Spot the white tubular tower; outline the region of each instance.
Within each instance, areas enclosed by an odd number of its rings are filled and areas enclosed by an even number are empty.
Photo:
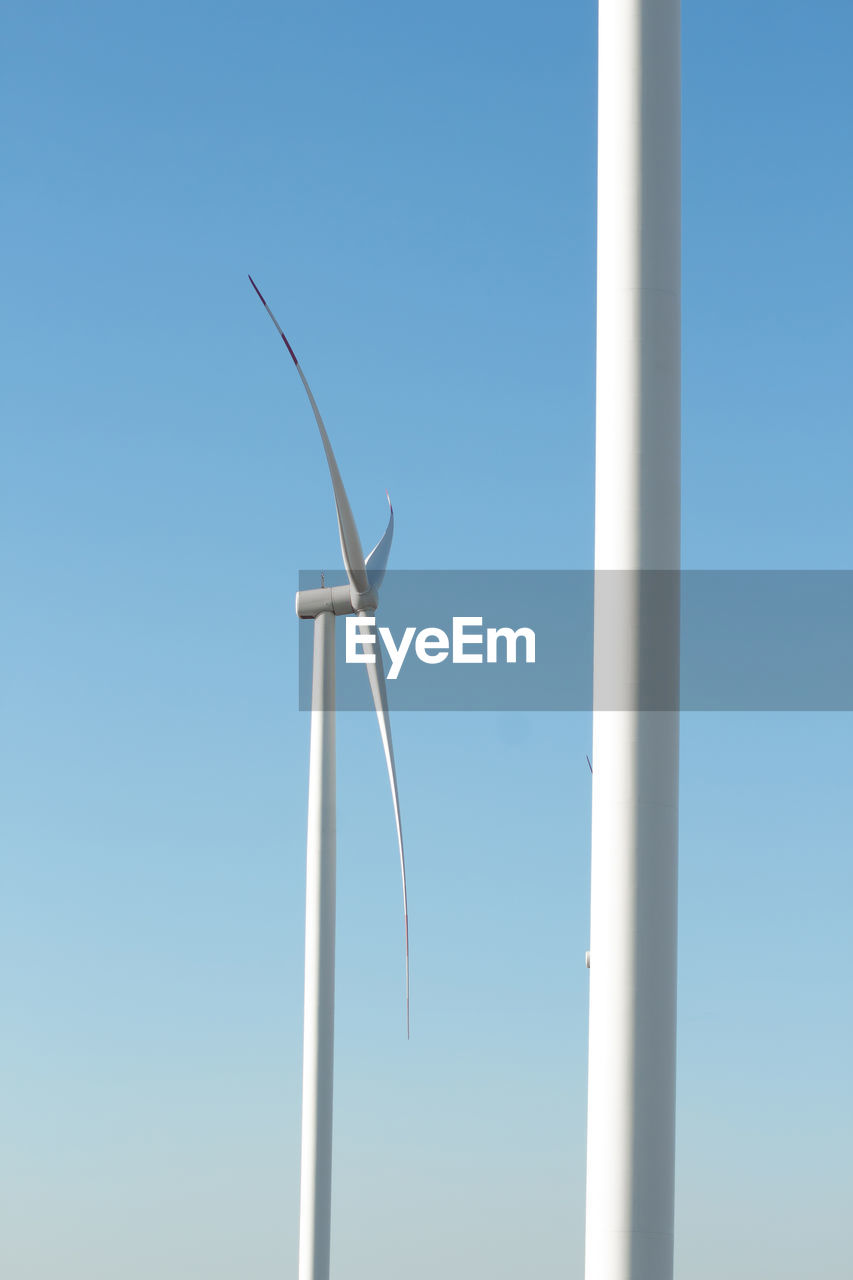
[[[679,653],[677,575],[668,576],[663,608],[637,570],[675,570],[680,568],[680,0],[599,0],[599,98],[595,565],[595,705],[593,721],[592,855],[586,1237],[586,1280],[671,1280],[673,1263],[676,1008],[678,785],[678,700],[644,701],[640,694],[655,673],[677,692]]]
[[[334,1032],[336,875],[335,679],[334,612],[327,608],[315,614],[308,807],[303,1065],[302,1136],[299,1249],[299,1280],[329,1280],[330,1250]]]

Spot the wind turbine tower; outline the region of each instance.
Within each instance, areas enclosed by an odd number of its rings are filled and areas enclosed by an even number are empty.
[[[586,1280],[671,1280],[673,1264],[678,797],[678,714],[680,519],[680,146],[680,0],[599,0],[595,618],[588,1133],[587,1139]],[[648,688],[661,676],[675,699],[648,699]]]

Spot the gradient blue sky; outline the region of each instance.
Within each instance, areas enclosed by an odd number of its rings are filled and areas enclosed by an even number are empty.
[[[307,719],[297,711],[294,591],[299,567],[340,563],[328,479],[303,392],[245,278],[251,270],[287,329],[322,406],[366,542],[382,530],[386,485],[397,508],[396,568],[589,567],[593,535],[596,15],[594,4],[283,5],[34,3],[6,13],[2,54],[5,119],[2,504],[2,769],[0,1270],[14,1280],[180,1280],[293,1275],[296,1255]],[[398,871],[381,749],[370,716],[340,717],[338,990],[333,1269],[354,1280],[581,1275],[582,1266],[587,990],[590,716],[407,714],[394,723],[411,877],[413,1038],[404,1037]],[[851,716],[686,715],[682,759],[677,1280],[841,1280],[851,1272]],[[689,567],[852,567],[850,6],[724,2],[684,8],[684,563]]]

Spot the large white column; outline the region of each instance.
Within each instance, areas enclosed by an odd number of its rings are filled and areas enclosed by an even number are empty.
[[[671,1280],[673,1249],[677,898],[678,713],[668,695],[677,689],[679,651],[677,579],[641,578],[634,570],[679,570],[680,549],[680,0],[599,0],[598,274],[597,279],[595,708],[593,722],[592,867],[586,1241],[586,1280]],[[644,703],[644,693],[652,682],[663,697]]]
[[[332,1153],[336,875],[335,679],[334,614],[325,610],[315,616],[309,782],[307,851],[302,1133],[298,1280],[329,1280]]]

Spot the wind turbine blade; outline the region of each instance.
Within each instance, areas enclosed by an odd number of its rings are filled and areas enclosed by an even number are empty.
[[[249,280],[281,337],[295,365],[310,402],[321,437],[333,486],[341,547],[345,567],[352,591],[361,596],[371,590],[359,536],[354,518],[330,441],[317,405],[305,375],[289,342],[250,274]]]
[[[395,763],[391,735],[384,668],[378,638],[375,648],[376,662],[365,664],[377,715],[391,788],[401,867],[404,917],[405,945],[407,1037],[410,1037],[410,997],[409,942],[406,876],[403,839]],[[371,616],[369,612],[363,610],[358,616]]]
[[[385,532],[380,540],[369,554],[365,562],[369,581],[371,588],[377,591],[384,578],[393,537],[394,523],[393,507],[386,489],[386,495],[389,507],[389,520]]]

